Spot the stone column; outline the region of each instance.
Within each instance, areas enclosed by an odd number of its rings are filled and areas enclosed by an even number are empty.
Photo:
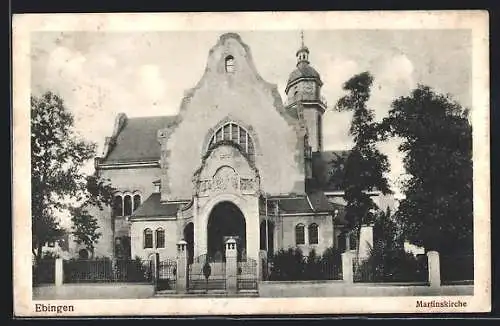
[[[228,292],[233,294],[237,292],[237,247],[236,240],[230,237],[225,244],[226,268],[226,288]]]
[[[185,293],[187,290],[188,275],[187,256],[187,242],[181,239],[177,244],[177,258],[176,281],[176,293]]]
[[[55,261],[55,285],[57,286],[61,286],[63,283],[64,272],[63,271],[63,259],[61,258],[56,258]]]
[[[435,251],[429,251],[428,253],[427,251],[428,267],[428,277],[429,283],[431,287],[440,287],[441,285],[440,274],[440,264],[439,253]]]
[[[352,253],[348,250],[343,253],[342,254],[342,269],[343,281],[347,283],[353,283],[353,260]]]

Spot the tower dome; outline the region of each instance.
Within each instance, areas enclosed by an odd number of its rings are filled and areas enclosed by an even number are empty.
[[[288,89],[300,79],[315,79],[320,86],[322,85],[320,74],[310,64],[308,57],[310,53],[308,47],[304,46],[303,34],[302,32],[301,39],[302,37],[302,42],[301,46],[296,53],[297,62],[296,67],[290,74],[287,83],[286,90],[284,91],[288,92]]]

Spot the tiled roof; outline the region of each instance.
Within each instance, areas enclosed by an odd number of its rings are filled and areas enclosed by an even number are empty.
[[[317,191],[306,196],[299,196],[295,197],[283,198],[279,199],[279,205],[280,209],[286,213],[302,213],[325,212],[332,212],[336,210],[342,210],[344,206],[330,202],[327,198],[322,191]]]
[[[161,203],[161,197],[160,193],[153,193],[134,213],[131,217],[131,220],[135,219],[139,217],[175,217],[179,208],[185,205],[184,203]]]
[[[156,116],[151,117],[127,118],[123,127],[116,137],[115,144],[103,161],[103,163],[117,163],[156,160],[160,160],[160,145],[157,137],[157,133],[159,129],[167,128],[174,120],[176,116]]]
[[[289,214],[298,213],[312,213],[314,212],[309,203],[306,197],[297,197],[293,198],[286,198],[279,200],[279,208],[286,213],[291,213]]]

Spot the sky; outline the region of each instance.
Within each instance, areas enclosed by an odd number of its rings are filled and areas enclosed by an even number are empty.
[[[75,116],[75,128],[82,137],[98,144],[98,154],[102,152],[105,137],[111,135],[116,115],[123,111],[128,117],[174,115],[178,112],[184,92],[196,85],[204,71],[210,48],[215,45],[220,35],[226,32],[236,32],[250,48],[257,70],[266,81],[277,85],[283,99],[286,82],[296,63],[295,54],[301,43],[300,31],[210,31],[114,32],[38,32],[31,35],[31,83],[33,96],[48,90],[58,93]],[[353,140],[348,133],[352,113],[333,111],[336,101],[343,95],[342,84],[356,74],[368,71],[375,77],[368,106],[374,110],[377,121],[386,116],[392,101],[397,97],[407,95],[418,84],[425,84],[442,93],[446,93],[465,107],[470,108],[472,101],[472,80],[471,33],[467,30],[304,30],[304,43],[310,49],[309,62],[320,74],[324,84],[322,90],[329,107],[324,116],[324,150],[350,149]],[[389,158],[391,170],[388,176],[395,191],[399,194],[401,177],[404,173],[401,154],[397,150],[399,139],[380,144],[380,148]]]

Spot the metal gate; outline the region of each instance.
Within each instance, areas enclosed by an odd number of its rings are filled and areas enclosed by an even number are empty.
[[[192,263],[188,267],[188,291],[198,291],[221,290],[226,290],[226,263],[223,258],[216,260],[205,254],[194,258]]]
[[[158,265],[158,277],[157,286],[158,290],[176,290],[176,284],[177,264],[176,260],[172,259],[165,259],[167,260],[160,261]]]
[[[258,275],[257,262],[256,260],[251,258],[247,258],[246,261],[237,261],[237,290],[257,290]]]

